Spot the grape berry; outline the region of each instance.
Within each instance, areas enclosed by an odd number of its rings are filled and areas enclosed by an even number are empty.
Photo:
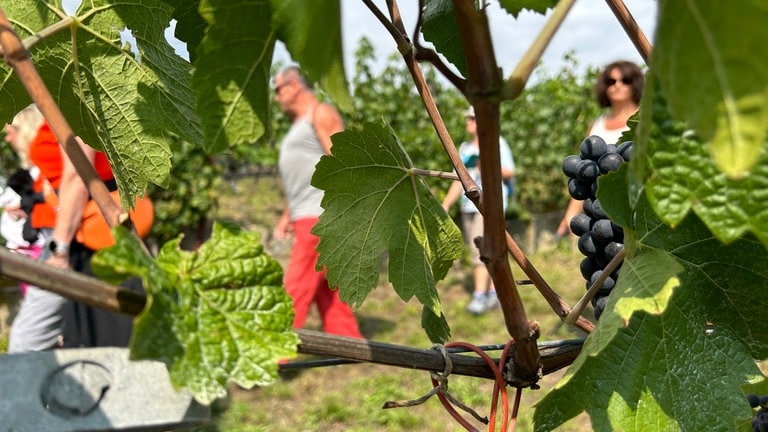
[[[594,135],[588,137],[581,143],[580,154],[567,156],[562,163],[562,171],[568,178],[568,189],[570,196],[577,200],[583,201],[584,212],[573,217],[569,225],[572,233],[578,236],[578,248],[585,257],[580,264],[581,275],[585,278],[587,290],[596,281],[612,258],[623,249],[624,234],[622,228],[610,220],[604,212],[600,201],[596,198],[597,180],[600,176],[619,169],[622,163],[629,161],[631,157],[632,142],[628,141],[618,145],[606,143],[601,137]],[[595,319],[599,319],[607,302],[607,297],[617,282],[618,267],[604,282],[591,302],[594,308]]]
[[[752,421],[752,430],[755,432],[768,432],[768,395],[758,396],[750,393],[747,397],[748,402],[753,409],[758,408]]]

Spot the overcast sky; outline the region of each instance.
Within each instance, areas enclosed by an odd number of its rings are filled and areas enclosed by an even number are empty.
[[[544,54],[544,65],[547,71],[556,72],[562,64],[563,54],[572,49],[583,68],[587,65],[601,66],[618,59],[628,59],[643,64],[642,59],[626,35],[604,0],[577,0]],[[516,19],[501,9],[498,0],[489,0],[489,15],[493,40],[498,62],[505,75],[510,73],[541,29],[549,15],[524,12]],[[342,16],[344,36],[345,64],[348,74],[353,71],[353,54],[360,38],[364,36],[371,40],[377,51],[377,56],[382,59],[396,51],[395,43],[361,0],[342,0]],[[625,4],[649,40],[653,42],[657,4],[657,0],[624,0]],[[417,0],[399,0],[398,4],[406,26],[410,33],[417,18]],[[373,0],[386,15],[386,0]]]

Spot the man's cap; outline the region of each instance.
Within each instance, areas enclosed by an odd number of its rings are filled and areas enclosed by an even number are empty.
[[[468,106],[470,107],[463,112],[463,113],[465,117],[475,117],[474,107],[472,106]]]

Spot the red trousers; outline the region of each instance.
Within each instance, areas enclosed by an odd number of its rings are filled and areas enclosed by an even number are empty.
[[[319,218],[303,218],[293,221],[294,242],[285,276],[285,286],[294,303],[295,318],[293,328],[301,328],[304,324],[312,303],[316,303],[319,312],[322,319],[324,331],[328,333],[359,338],[363,338],[359,331],[357,321],[350,307],[339,298],[338,290],[331,290],[325,277],[326,271],[317,272],[315,268],[318,256],[316,248],[320,238],[311,234],[311,229]]]

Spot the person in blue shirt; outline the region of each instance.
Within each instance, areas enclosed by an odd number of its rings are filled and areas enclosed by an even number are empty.
[[[472,201],[463,194],[461,183],[456,181],[450,187],[442,203],[443,207],[447,210],[460,198],[462,229],[464,240],[470,251],[474,284],[472,299],[467,307],[467,311],[476,315],[482,314],[491,309],[499,306],[498,299],[489,274],[485,265],[480,258],[480,252],[474,244],[474,238],[483,235],[483,218]],[[462,161],[479,187],[482,189],[479,159],[479,141],[474,110],[471,106],[465,113],[466,129],[470,139],[460,145],[458,151]],[[514,176],[515,166],[511,150],[509,145],[504,138],[500,137],[499,141],[504,208],[506,209]]]

